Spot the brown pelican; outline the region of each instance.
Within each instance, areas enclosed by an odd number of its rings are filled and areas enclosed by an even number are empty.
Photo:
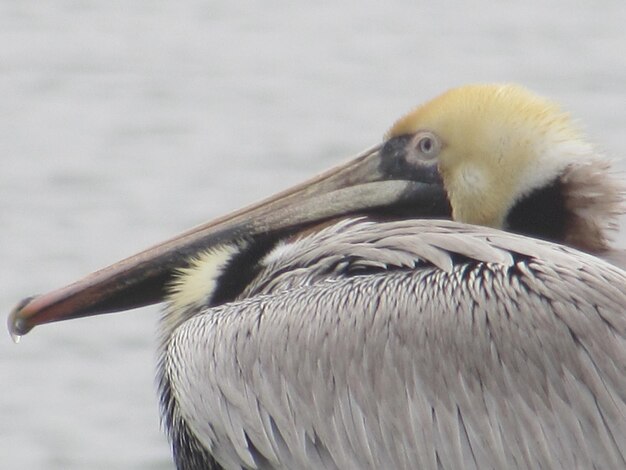
[[[59,290],[23,301],[8,319],[11,332],[20,336],[41,323],[127,309],[166,300],[161,326],[159,377],[162,410],[178,468],[408,469],[561,468],[626,468],[626,271],[600,258],[609,252],[609,232],[620,212],[623,196],[606,160],[600,157],[557,106],[515,85],[476,85],[454,89],[417,108],[392,126],[383,143],[348,163],[256,205],[197,228]]]

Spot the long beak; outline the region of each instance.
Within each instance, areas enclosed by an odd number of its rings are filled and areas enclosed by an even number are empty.
[[[162,243],[87,276],[72,284],[49,293],[23,300],[11,313],[8,320],[9,330],[14,337],[22,336],[39,324],[130,309],[163,301],[167,293],[167,286],[177,268],[185,266],[194,254],[214,246],[243,238],[292,231],[329,219],[352,214],[399,214],[417,217],[448,217],[451,210],[439,179],[433,172],[405,171],[406,177],[397,173],[402,166],[392,160],[402,159],[401,148],[407,143],[399,137],[364,152],[348,163],[334,168],[312,179],[251,206],[192,229]]]

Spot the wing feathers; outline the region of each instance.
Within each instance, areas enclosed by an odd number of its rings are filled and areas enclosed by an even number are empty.
[[[279,268],[289,287],[279,287],[261,279],[249,298],[207,310],[182,324],[168,341],[163,363],[172,391],[175,411],[194,434],[225,468],[396,468],[400,469],[569,468],[621,468],[625,467],[626,429],[626,273],[592,257],[562,247],[493,231],[448,223],[412,222],[373,225],[366,222],[343,223],[340,248],[349,260],[338,264],[334,248],[318,237],[295,241],[308,247],[300,258],[289,246],[265,260],[265,275]],[[379,270],[356,276],[349,266],[369,262]]]

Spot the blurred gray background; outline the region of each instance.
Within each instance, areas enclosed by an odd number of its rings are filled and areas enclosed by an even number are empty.
[[[447,89],[468,82],[518,82],[555,99],[577,117],[601,150],[626,168],[626,3],[622,0],[491,2],[433,1],[350,2],[121,0],[117,1],[51,0],[46,2],[0,0],[0,308],[4,317],[21,297],[55,288],[185,229],[291,185],[378,142],[392,122],[415,105]],[[172,469],[169,446],[160,429],[154,380],[157,307],[41,327],[14,346],[7,335],[0,335],[0,467],[36,469]]]

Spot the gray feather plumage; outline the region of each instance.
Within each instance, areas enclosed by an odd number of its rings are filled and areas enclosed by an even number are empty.
[[[163,344],[161,373],[171,390],[171,412],[225,468],[355,469],[360,468],[434,469],[537,468],[625,468],[626,459],[626,272],[599,259],[562,246],[497,231],[450,222],[413,220],[382,223],[351,219],[281,244],[262,260],[260,273],[237,301],[201,311],[178,327]]]

